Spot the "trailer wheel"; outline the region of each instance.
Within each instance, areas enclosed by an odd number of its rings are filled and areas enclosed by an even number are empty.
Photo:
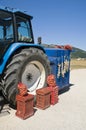
[[[36,48],[31,48],[27,49],[22,49],[21,52],[18,53],[13,56],[11,60],[6,67],[4,79],[5,82],[3,92],[5,96],[10,103],[11,104],[15,105],[16,103],[16,99],[15,99],[17,92],[18,94],[17,86],[19,82],[20,82],[24,83],[27,87],[29,92],[35,95],[36,94],[36,90],[38,89],[47,86],[45,85],[46,83],[46,78],[50,73],[50,65],[49,61],[47,57],[44,53],[44,52]]]

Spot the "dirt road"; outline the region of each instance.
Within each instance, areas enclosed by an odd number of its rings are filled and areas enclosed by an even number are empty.
[[[37,110],[33,116],[25,120],[23,120],[15,116],[15,113],[16,111],[12,109],[10,111],[7,107],[9,113],[5,113],[3,117],[2,113],[0,116],[0,130],[85,130],[86,128],[86,69],[83,69],[79,70],[72,70],[71,73],[70,83],[73,84],[70,88],[70,90],[60,95],[59,96],[59,103],[53,106],[51,106],[45,110],[43,110],[37,109]]]

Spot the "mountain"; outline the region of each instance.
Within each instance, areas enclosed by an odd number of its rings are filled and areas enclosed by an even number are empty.
[[[71,54],[71,58],[86,58],[86,51],[83,50],[75,47],[73,47],[73,52]]]

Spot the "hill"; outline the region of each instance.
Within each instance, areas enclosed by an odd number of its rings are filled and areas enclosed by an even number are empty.
[[[75,47],[73,47],[73,52],[71,54],[71,58],[75,58],[73,59],[78,58],[86,58],[86,51],[83,50]]]

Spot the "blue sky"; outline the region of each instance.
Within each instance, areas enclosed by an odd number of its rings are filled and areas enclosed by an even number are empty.
[[[42,42],[48,44],[58,44],[62,45],[69,44],[76,47],[86,50],[86,0],[0,0],[0,5],[16,8],[26,11],[31,15],[32,15],[34,19],[32,21],[33,30],[34,34],[35,42],[37,42],[37,37],[41,36],[42,38]]]

